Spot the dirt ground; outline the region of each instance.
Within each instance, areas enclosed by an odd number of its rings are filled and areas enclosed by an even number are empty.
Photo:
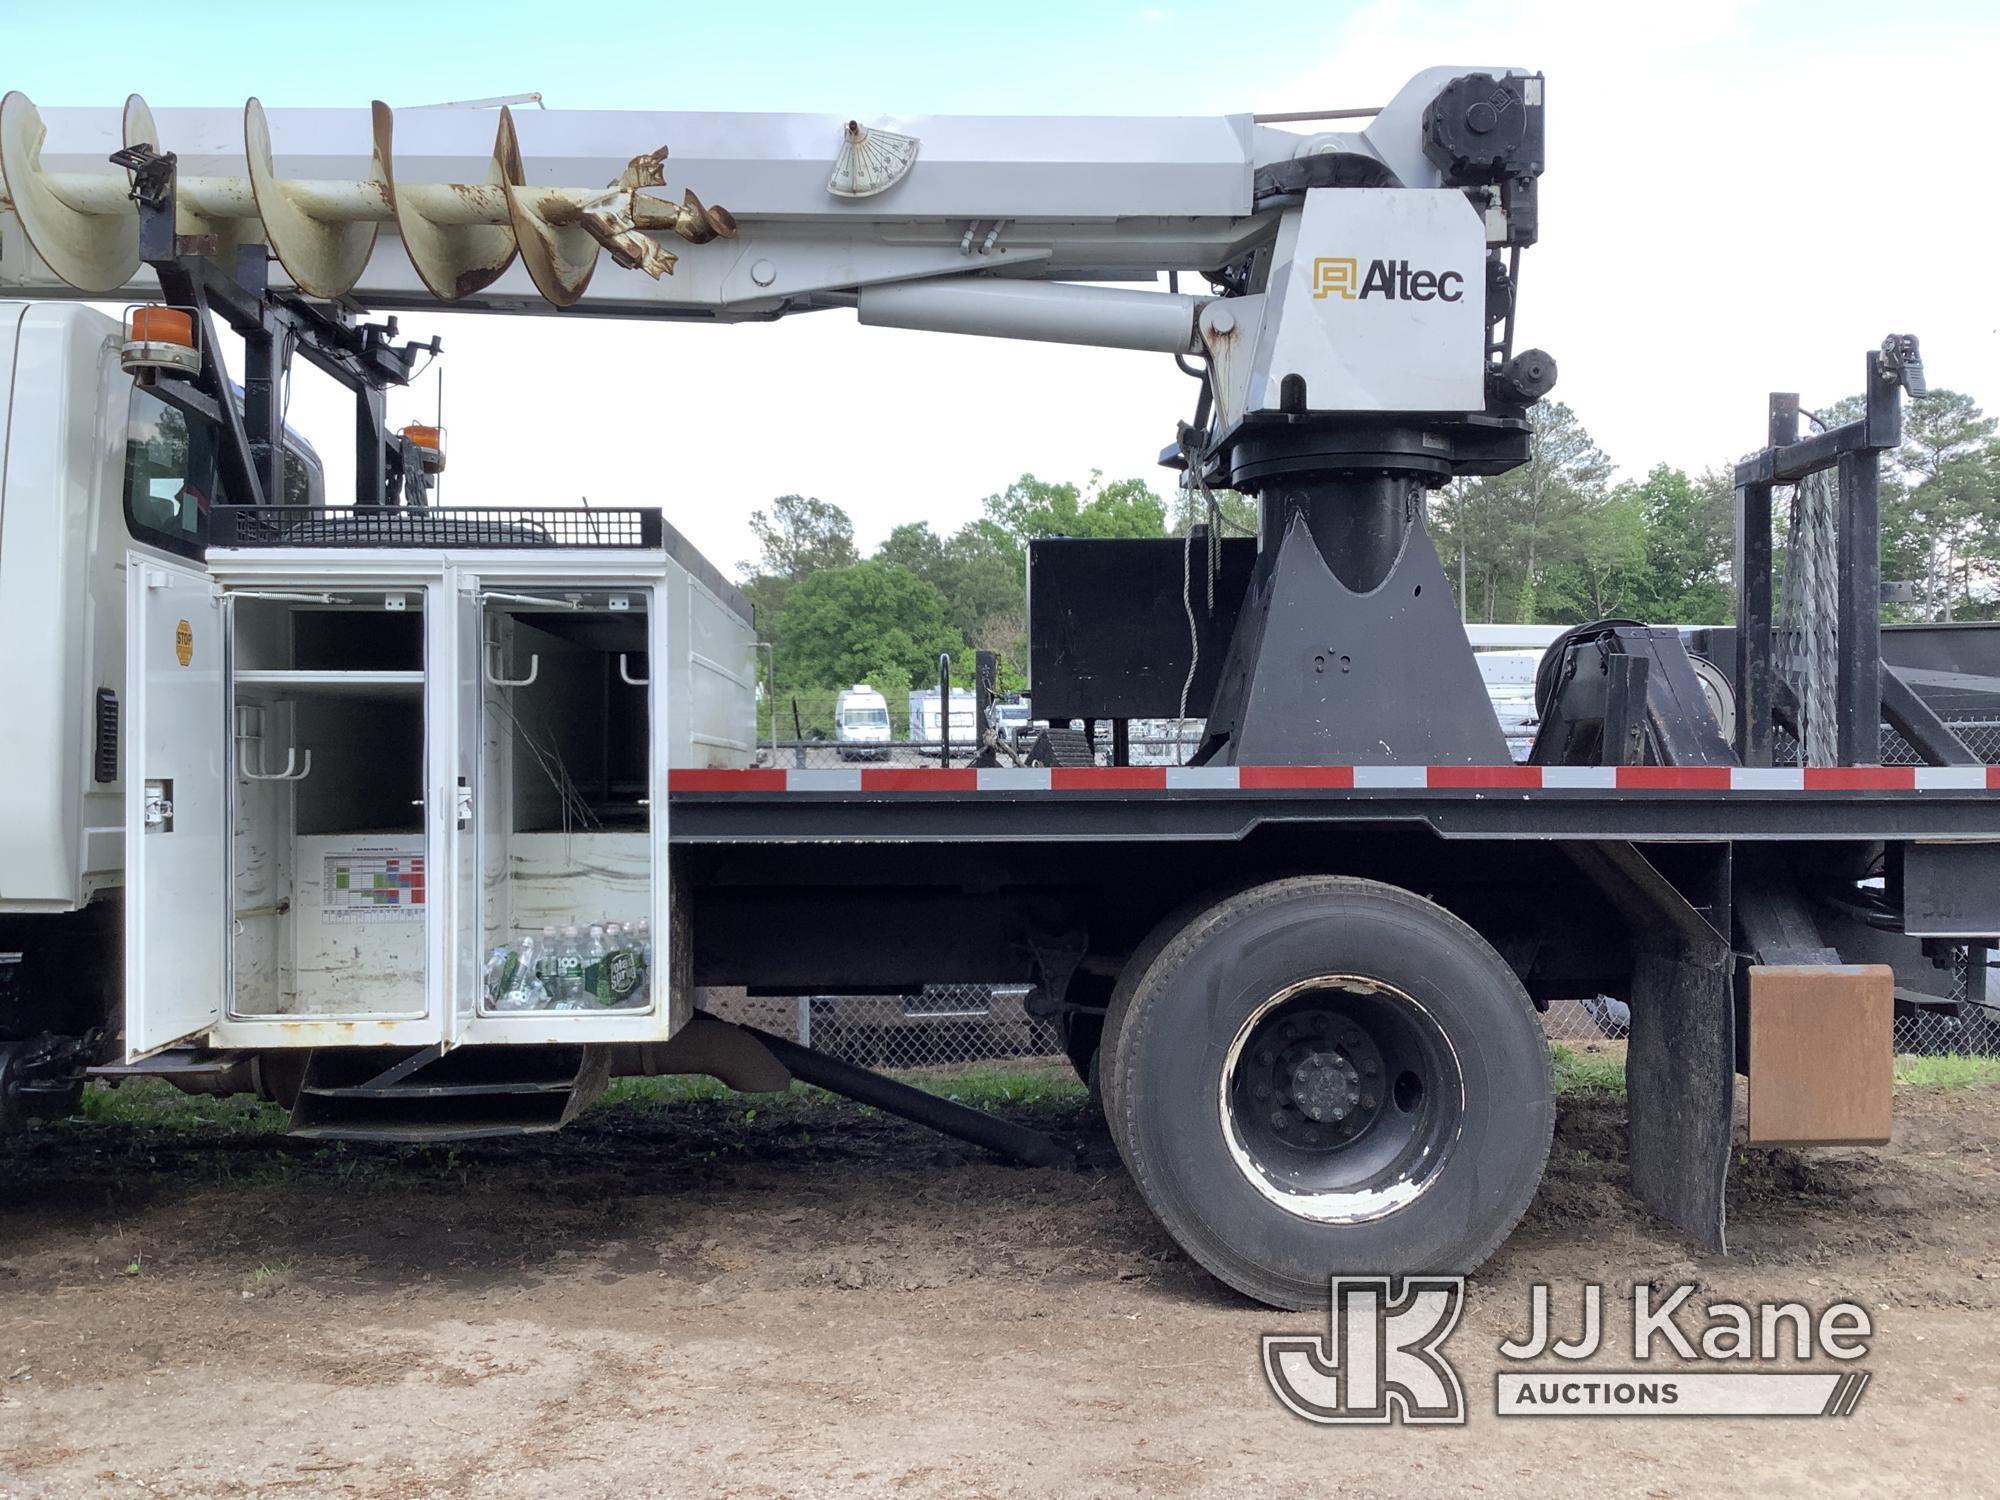
[[[1471,1424],[1454,1429],[1316,1429],[1281,1411],[1258,1375],[1258,1334],[1314,1323],[1247,1304],[1190,1267],[1150,1220],[1085,1109],[1023,1113],[1082,1142],[1083,1171],[1024,1171],[848,1106],[711,1103],[600,1108],[560,1137],[450,1150],[361,1149],[121,1124],[67,1124],[0,1145],[0,1494],[343,1497],[1257,1494],[1635,1496],[1999,1494],[2000,1088],[1901,1094],[1896,1142],[1883,1152],[1745,1153],[1734,1176],[1732,1256],[1694,1257],[1624,1191],[1619,1102],[1567,1100],[1541,1199],[1476,1285],[1449,1348],[1472,1400]],[[1633,1279],[1701,1282],[1708,1298],[1858,1299],[1876,1313],[1872,1387],[1849,1420],[1500,1420],[1491,1413],[1497,1342],[1524,1327],[1529,1284],[1606,1280],[1622,1301]]]

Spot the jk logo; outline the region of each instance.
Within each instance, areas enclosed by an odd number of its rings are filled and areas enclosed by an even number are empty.
[[[1464,1393],[1456,1372],[1439,1350],[1460,1319],[1464,1295],[1464,1277],[1335,1277],[1331,1278],[1330,1323],[1326,1336],[1265,1335],[1262,1340],[1262,1369],[1273,1392],[1292,1413],[1317,1424],[1463,1424],[1466,1420]]]

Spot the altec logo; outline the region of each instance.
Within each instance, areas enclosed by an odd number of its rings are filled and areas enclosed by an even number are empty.
[[[1342,257],[1317,257],[1313,263],[1314,300],[1321,300],[1333,295],[1345,300],[1366,300],[1377,296],[1387,301],[1440,302],[1454,303],[1463,300],[1465,279],[1461,272],[1415,269],[1408,260],[1375,259],[1369,262],[1364,275],[1358,259]]]

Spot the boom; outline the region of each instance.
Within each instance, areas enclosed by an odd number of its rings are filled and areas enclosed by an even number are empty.
[[[1161,270],[1214,271],[1276,237],[1278,183],[1319,159],[1406,189],[1444,186],[1444,170],[1423,151],[1423,112],[1461,69],[1436,67],[1414,77],[1364,130],[1302,134],[1256,123],[1252,116],[1142,118],[896,117],[870,127],[829,115],[570,110],[489,113],[463,109],[330,109],[150,109],[135,95],[123,109],[39,109],[17,92],[0,109],[0,163],[8,217],[0,218],[0,287],[15,293],[104,295],[132,285],[140,272],[136,216],[110,154],[141,143],[178,157],[181,234],[214,236],[219,245],[267,242],[290,283],[311,295],[388,309],[447,303],[503,313],[558,307],[631,316],[760,318],[850,303],[864,290],[931,278],[997,274],[1031,280],[1152,280]],[[658,233],[674,232],[705,247],[678,259],[656,246]],[[643,276],[593,276],[600,246]],[[665,168],[685,195],[678,203],[655,194]]]

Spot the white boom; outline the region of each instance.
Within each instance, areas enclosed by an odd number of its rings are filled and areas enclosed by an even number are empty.
[[[0,100],[0,295],[146,294],[129,167],[148,152],[172,154],[177,250],[233,262],[244,247],[269,246],[271,286],[379,310],[448,305],[507,314],[562,309],[615,315],[745,320],[846,305],[865,323],[1209,356],[1218,421],[1286,410],[1457,411],[1483,408],[1491,313],[1488,250],[1533,242],[1531,201],[1519,224],[1501,181],[1541,170],[1520,153],[1454,172],[1510,132],[1538,142],[1542,80],[1518,70],[1440,68],[1417,74],[1363,130],[1299,134],[1251,117],[922,117],[863,124],[819,115],[498,110],[368,110],[151,110],[135,94],[122,109],[40,109],[18,91]],[[1236,270],[1227,299],[1086,284]],[[601,252],[642,276],[594,274]],[[679,200],[647,190],[667,187],[669,151]],[[670,234],[694,247],[677,256],[662,241]]]
[[[139,141],[176,154],[183,233],[269,244],[290,282],[310,294],[388,308],[443,301],[503,311],[532,310],[538,301],[616,313],[758,318],[818,304],[824,294],[978,270],[1031,278],[1150,279],[1163,269],[1209,269],[1257,229],[1252,174],[1269,164],[1332,151],[1377,159],[1403,188],[1437,187],[1441,178],[1422,150],[1418,118],[1442,81],[1465,70],[1442,67],[1415,77],[1364,131],[1302,134],[1255,124],[1250,116],[1141,118],[899,117],[866,129],[833,115],[546,111],[490,113],[458,109],[339,109],[149,110],[135,95],[125,109],[39,109],[17,92],[0,107],[0,291],[113,294],[139,277],[135,214],[110,153]],[[678,265],[652,238],[660,230],[720,240]],[[599,244],[649,277],[592,277]],[[676,203],[642,191],[660,185],[669,146],[673,178],[694,197]]]

